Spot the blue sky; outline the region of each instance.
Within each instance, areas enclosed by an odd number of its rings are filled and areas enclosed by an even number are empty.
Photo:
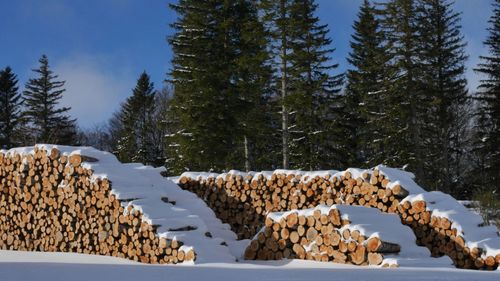
[[[10,65],[18,76],[22,89],[24,84],[32,75],[31,69],[37,67],[39,56],[46,54],[53,69],[66,83],[67,91],[63,100],[64,104],[72,107],[71,114],[79,119],[79,124],[85,128],[105,122],[131,92],[140,73],[145,70],[150,74],[155,85],[159,89],[170,67],[171,50],[166,41],[166,37],[172,33],[169,24],[175,20],[176,16],[167,6],[174,0],[18,0],[0,0],[0,68]],[[478,78],[471,69],[477,64],[479,55],[485,54],[485,49],[482,44],[486,36],[487,21],[491,13],[491,4],[493,0],[456,0],[455,10],[462,13],[463,34],[468,42],[467,50],[470,56],[467,63],[469,86],[473,90],[477,84]],[[346,60],[352,28],[361,0],[318,0],[319,7],[318,14],[323,22],[329,24],[333,45],[337,49],[333,56],[334,61],[340,63],[339,72],[343,72],[349,67]]]

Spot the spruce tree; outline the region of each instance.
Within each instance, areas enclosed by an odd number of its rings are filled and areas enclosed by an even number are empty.
[[[152,140],[152,136],[154,129],[153,115],[155,111],[154,106],[155,97],[154,86],[150,79],[149,75],[144,71],[138,79],[136,86],[132,91],[133,93],[122,106],[119,116],[121,124],[119,134],[118,142],[115,151],[121,162],[138,162],[149,165],[155,162],[156,155],[154,155],[155,149],[155,145]]]
[[[456,178],[454,170],[458,168],[463,160],[463,153],[464,147],[462,131],[459,127],[466,125],[458,120],[467,113],[463,106],[468,101],[465,74],[465,61],[467,57],[464,51],[465,43],[460,31],[460,15],[452,10],[453,1],[441,0],[419,0],[418,15],[417,23],[420,35],[419,41],[421,46],[419,54],[420,72],[420,90],[424,96],[425,108],[422,108],[424,114],[420,115],[425,122],[420,126],[422,134],[426,137],[421,139],[425,148],[424,153],[420,155],[424,160],[425,177],[421,177],[420,181],[429,188],[436,189],[456,195],[460,194],[460,184],[465,181],[461,178]]]
[[[290,63],[289,58],[291,51],[290,45],[292,26],[290,13],[293,0],[261,0],[260,3],[261,10],[263,11],[263,19],[271,40],[270,47],[274,63],[272,64],[273,72],[276,73],[273,85],[276,93],[279,93],[280,117],[282,167],[284,169],[288,169],[290,165],[290,129],[294,127],[290,122],[290,117],[293,113],[289,108],[287,103],[290,87],[290,73],[289,75]]]
[[[230,74],[230,62],[232,58],[228,48],[230,41],[227,31],[230,27],[229,19],[224,16],[227,6],[222,5],[224,1],[202,1],[182,0],[177,4],[169,5],[178,15],[178,20],[171,25],[175,30],[175,34],[168,39],[173,49],[172,70],[169,74],[169,78],[174,86],[174,96],[172,100],[171,117],[177,119],[180,130],[169,136],[168,145],[173,151],[168,154],[173,158],[168,159],[167,167],[178,173],[187,169],[196,170],[224,170],[227,157],[232,148],[233,130],[237,125],[235,118],[230,114],[234,104],[234,96],[230,94],[232,89],[227,78]]]
[[[335,139],[335,136],[345,135],[346,126],[338,121],[347,118],[344,100],[339,93],[342,80],[340,75],[332,75],[331,71],[337,69],[337,64],[330,63],[330,56],[333,51],[330,47],[331,40],[327,37],[328,29],[327,25],[321,25],[315,13],[317,6],[314,1],[301,1],[289,0],[271,1],[263,0],[261,4],[264,20],[271,39],[271,48],[273,57],[272,64],[273,70],[276,74],[273,85],[276,96],[279,100],[281,120],[281,134],[282,168],[290,167],[312,169],[322,167],[341,166],[343,161],[348,161],[345,156],[347,150],[343,140]]]
[[[255,1],[240,0],[233,1],[234,17],[231,34],[234,39],[232,47],[236,53],[232,74],[235,88],[235,95],[239,96],[235,110],[238,124],[236,135],[236,144],[230,162],[235,168],[248,170],[271,168],[276,161],[276,155],[271,152],[276,150],[275,145],[277,141],[276,135],[272,128],[274,115],[269,113],[272,107],[270,82],[272,76],[270,64],[270,55],[267,48],[269,39],[263,24],[259,19],[258,8]]]
[[[388,61],[389,57],[386,50],[385,41],[385,35],[380,25],[380,20],[377,16],[377,12],[375,8],[369,1],[365,0],[360,8],[357,19],[353,26],[354,31],[351,42],[351,51],[347,60],[353,68],[347,71],[346,96],[348,107],[352,109],[352,113],[349,117],[353,133],[352,138],[356,143],[354,150],[358,152],[351,165],[370,167],[383,163],[390,158],[383,144],[390,142],[391,135],[385,129],[385,124],[391,121],[386,113],[386,108],[390,85],[394,75]]]
[[[500,184],[498,184],[500,177],[500,0],[495,0],[492,6],[493,14],[489,21],[490,25],[488,29],[489,34],[484,44],[488,49],[488,55],[481,56],[481,62],[475,70],[477,72],[482,75],[482,79],[478,89],[476,96],[478,104],[478,116],[475,131],[475,169],[473,173],[473,183],[477,189],[479,188],[490,187],[496,190],[496,195],[500,194]]]
[[[331,57],[334,49],[330,48],[332,41],[328,36],[328,26],[320,23],[319,19],[315,14],[318,5],[313,0],[305,1],[295,0],[290,7],[290,34],[291,39],[289,44],[291,51],[289,58],[291,64],[290,71],[290,87],[289,94],[285,99],[285,103],[293,113],[290,124],[294,126],[290,132],[290,163],[292,167],[310,169],[310,170],[323,169],[333,166],[342,168],[342,162],[346,160],[345,153],[347,149],[344,145],[345,136],[342,122],[344,106],[343,97],[339,94],[343,75],[331,75],[339,64],[332,64]]]
[[[15,141],[15,131],[20,121],[21,115],[20,110],[22,102],[21,96],[18,90],[17,82],[18,84],[17,76],[12,71],[11,67],[7,67],[0,71],[0,148],[9,148],[18,145]]]
[[[418,55],[420,51],[420,45],[417,21],[417,9],[415,0],[391,0],[381,6],[382,24],[386,37],[386,46],[391,68],[390,73],[394,73],[393,78],[385,94],[384,114],[389,122],[380,124],[388,137],[384,139],[383,148],[387,157],[385,161],[388,165],[407,169],[415,173],[418,179],[424,174],[423,165],[420,156],[423,150],[421,128],[423,120],[423,110],[426,106],[425,100],[419,87],[419,66]]]
[[[167,158],[166,151],[166,140],[165,136],[172,133],[171,125],[168,119],[168,113],[172,96],[172,89],[167,85],[155,93],[154,107],[154,111],[152,114],[152,122],[153,128],[151,132],[152,153],[155,157],[153,165],[154,167],[164,166]]]
[[[238,168],[243,169],[250,166],[250,150],[257,145],[250,135],[257,123],[262,124],[264,112],[259,104],[263,103],[261,96],[265,94],[268,74],[265,64],[267,58],[263,30],[258,21],[258,15],[254,1],[242,0],[238,1],[181,1],[170,6],[180,15],[177,21],[172,25],[177,32],[169,39],[174,55],[172,61],[173,68],[168,79],[174,86],[174,94],[171,102],[169,118],[179,130],[167,136],[168,152],[167,166],[173,174],[188,170],[222,170],[230,168]]]
[[[134,111],[133,99],[130,96],[121,106],[120,112],[118,113],[119,117],[119,121],[121,125],[120,130],[118,134],[118,139],[116,143],[116,147],[112,150],[117,157],[122,163],[127,163],[134,162],[134,158],[136,158],[138,149],[137,138],[137,134],[135,126],[135,120],[137,117]]]
[[[123,127],[122,119],[123,113],[123,104],[125,103],[122,103],[119,109],[115,111],[109,119],[106,125],[108,129],[108,133],[110,137],[110,151],[117,156],[118,159],[122,159],[118,152],[118,148],[121,142],[121,135]]]
[[[39,59],[40,67],[32,70],[39,76],[36,78],[29,79],[25,86],[24,97],[26,108],[24,112],[30,127],[30,136],[33,142],[42,143],[74,144],[76,140],[76,120],[71,118],[67,114],[71,107],[59,107],[59,103],[65,90],[64,87],[65,81],[57,81],[58,76],[54,74],[52,70],[50,70],[47,56],[44,55]]]

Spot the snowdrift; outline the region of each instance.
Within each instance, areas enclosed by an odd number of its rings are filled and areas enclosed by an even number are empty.
[[[194,192],[208,204],[222,221],[227,222],[240,238],[251,238],[260,232],[267,215],[273,212],[279,212],[304,209],[311,209],[321,205],[331,206],[335,204],[363,206],[398,215],[401,223],[410,227],[416,237],[416,244],[426,246],[430,251],[430,255],[434,257],[449,256],[457,268],[496,269],[500,262],[500,239],[496,228],[484,226],[482,219],[479,215],[471,213],[449,195],[439,192],[427,192],[415,183],[413,174],[384,166],[378,166],[369,170],[351,169],[344,171],[324,171],[310,172],[283,170],[247,173],[236,171],[220,174],[191,172],[182,174],[178,179],[179,185],[184,189]]]

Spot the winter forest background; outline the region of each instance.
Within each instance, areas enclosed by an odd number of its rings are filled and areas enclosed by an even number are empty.
[[[60,102],[65,92],[65,83],[51,68],[48,56],[42,55],[28,82],[21,86],[11,66],[0,66],[0,143],[3,148],[44,143],[87,145],[112,152],[123,162],[138,162],[167,168],[169,175],[177,175],[184,171],[267,170],[282,168],[312,170],[357,167],[368,168],[380,164],[401,168],[415,173],[418,183],[430,190],[440,190],[460,199],[471,199],[481,196],[494,201],[500,191],[500,0],[492,0],[487,33],[484,43],[487,50],[474,70],[480,81],[478,88],[470,88],[465,76],[466,42],[462,33],[461,17],[451,0],[411,0],[363,1],[353,26],[347,72],[338,71],[339,62],[333,60],[335,39],[328,36],[329,27],[317,15],[318,4],[311,0],[210,1],[181,0],[169,6],[178,16],[171,24],[176,33],[166,39],[173,52],[170,71],[165,75],[165,86],[156,88],[146,70],[139,76],[134,89],[106,125],[83,130]]]

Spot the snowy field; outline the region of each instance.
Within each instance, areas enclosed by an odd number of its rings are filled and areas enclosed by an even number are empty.
[[[244,281],[249,280],[265,281],[270,280],[346,280],[353,281],[370,280],[451,280],[458,281],[491,280],[500,281],[500,271],[489,272],[485,271],[463,270],[446,267],[420,267],[416,266],[395,268],[359,267],[336,264],[294,260],[290,261],[199,264],[195,265],[146,265],[119,258],[68,253],[52,253],[0,251],[0,280],[13,281],[21,280],[76,281],[118,280],[122,281],[161,280],[188,280],[192,281],[201,280],[215,280],[219,281],[232,280]]]
[[[500,270],[492,271],[463,270],[454,268],[449,257],[431,258],[427,248],[417,247],[412,241],[416,240],[409,228],[400,224],[398,218],[395,226],[390,220],[392,215],[379,215],[378,210],[347,206],[338,207],[352,216],[353,222],[361,223],[369,235],[377,233],[402,246],[400,256],[386,256],[398,260],[399,268],[388,268],[348,265],[298,260],[270,261],[242,261],[241,257],[250,240],[238,241],[228,225],[221,222],[207,205],[193,193],[183,190],[172,181],[160,176],[160,170],[136,164],[120,164],[113,155],[90,148],[59,147],[65,154],[79,153],[97,160],[83,165],[93,170],[95,177],[110,178],[113,184],[113,192],[119,199],[131,199],[123,201],[124,207],[131,205],[145,213],[144,220],[159,226],[158,235],[179,240],[194,248],[197,254],[196,263],[173,265],[149,265],[119,258],[71,253],[51,253],[10,251],[0,250],[0,280],[45,280],[49,281],[66,280],[84,281],[107,280],[133,281],[150,280],[216,280],[220,281],[231,280],[350,280],[490,280],[500,281]],[[457,228],[466,230],[468,242],[480,245],[495,255],[500,248],[497,230],[490,227],[477,227],[482,220],[479,215],[470,213],[458,202],[443,194],[423,192],[404,172],[395,173],[392,169],[384,168],[383,172],[391,179],[409,189],[411,194],[406,200],[425,200],[429,203],[427,208],[438,215],[452,218]],[[32,148],[20,148],[10,151],[22,154],[32,153]],[[193,226],[192,230],[170,230],[171,227],[182,229],[187,226]],[[356,216],[355,208],[363,212],[363,217]],[[205,232],[210,232],[213,238],[206,237]],[[368,213],[377,213],[375,217],[368,216]],[[51,146],[45,145],[49,151]]]

